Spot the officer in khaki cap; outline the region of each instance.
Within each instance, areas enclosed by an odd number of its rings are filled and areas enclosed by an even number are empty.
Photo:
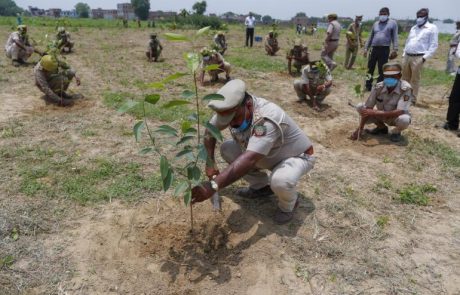
[[[401,131],[407,129],[411,122],[411,117],[409,110],[413,97],[411,85],[407,81],[401,80],[402,65],[397,62],[391,62],[383,65],[383,72],[384,80],[378,83],[373,87],[370,95],[365,104],[357,104],[357,110],[361,116],[360,125],[358,129],[351,135],[351,140],[357,140],[361,135],[365,124],[373,123],[377,125],[376,129],[366,130],[366,132],[373,135],[386,135],[388,132],[388,127],[385,125],[395,126],[391,133],[390,138],[392,141],[397,142],[401,140]]]
[[[217,168],[214,155],[216,139],[206,130],[204,143],[208,153],[206,172],[211,181],[203,183],[192,190],[192,202],[200,202],[209,198],[216,192],[242,178],[249,182],[249,187],[237,190],[236,194],[245,198],[262,198],[275,194],[278,202],[278,208],[273,220],[279,224],[288,223],[293,217],[294,211],[298,204],[297,184],[300,178],[314,167],[315,160],[312,143],[310,140],[290,117],[277,105],[264,99],[247,93],[245,83],[241,80],[231,80],[217,92],[224,97],[224,100],[211,100],[207,106],[217,113],[211,118],[210,123],[221,130],[229,128],[232,138],[223,142],[220,148],[221,157],[230,164],[221,172]],[[271,170],[270,177],[262,170]]]

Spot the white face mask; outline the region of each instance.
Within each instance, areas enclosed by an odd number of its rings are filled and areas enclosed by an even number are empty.
[[[386,22],[388,19],[388,15],[379,15],[379,21],[382,22]]]
[[[426,17],[419,17],[416,19],[416,23],[418,26],[422,26],[426,21]]]

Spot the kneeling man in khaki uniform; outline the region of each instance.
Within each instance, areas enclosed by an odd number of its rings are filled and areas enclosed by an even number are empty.
[[[394,142],[401,141],[401,131],[407,129],[411,122],[411,116],[409,112],[409,108],[413,97],[411,85],[407,81],[401,80],[401,75],[402,67],[398,62],[384,64],[383,69],[384,81],[378,83],[374,86],[368,99],[365,104],[358,104],[357,110],[361,116],[360,126],[351,136],[351,140],[357,140],[361,135],[365,124],[375,123],[377,127],[370,130],[365,129],[367,133],[375,135],[384,135],[388,133],[388,125],[396,127],[391,131],[390,139]]]
[[[315,161],[312,142],[292,119],[276,104],[246,92],[246,84],[241,80],[231,80],[217,92],[224,97],[224,100],[211,100],[207,106],[217,113],[210,119],[210,124],[222,130],[228,127],[232,137],[221,145],[220,152],[223,158],[229,164],[221,173],[217,168],[214,155],[216,139],[206,130],[204,143],[208,153],[206,173],[211,181],[203,183],[192,190],[192,202],[201,202],[211,197],[214,193],[243,178],[249,183],[249,187],[237,190],[236,194],[245,198],[262,198],[275,194],[278,202],[278,208],[273,220],[279,224],[288,223],[293,217],[295,209],[298,205],[298,194],[296,188],[301,177],[313,168]],[[271,171],[270,176],[263,170]]]

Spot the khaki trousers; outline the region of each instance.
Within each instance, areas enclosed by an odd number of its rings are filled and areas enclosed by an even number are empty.
[[[224,65],[223,70],[219,69],[220,70],[214,70],[208,71],[209,75],[211,76],[213,80],[218,80],[218,75],[223,72],[227,73],[226,74],[226,77],[229,77],[230,75],[231,70],[231,66],[228,62],[224,62]]]
[[[402,80],[409,82],[412,87],[414,97],[413,102],[416,102],[418,95],[420,84],[421,75],[423,67],[423,56],[408,56],[406,53],[403,60]]]
[[[330,41],[325,44],[322,52],[321,53],[321,57],[331,71],[337,66],[333,59],[334,54],[338,47],[339,43],[338,41]]]
[[[357,56],[358,50],[359,47],[357,45],[353,47],[351,47],[348,45],[347,44],[346,48],[344,66],[346,68],[350,68],[353,66]]]
[[[371,123],[378,124],[376,123],[385,124],[391,126],[395,126],[395,128],[390,132],[394,134],[399,134],[404,130],[408,128],[411,122],[411,116],[408,114],[403,114],[395,118],[388,118],[383,120],[373,117],[369,118],[366,122],[366,126],[368,124],[373,124]],[[355,108],[359,111],[358,112],[364,108],[365,107],[364,103],[359,103]]]
[[[296,188],[299,180],[302,176],[310,171],[314,166],[316,158],[305,154],[302,154],[296,157],[291,157],[284,160],[272,167],[270,177],[268,177],[266,173],[256,168],[248,173],[243,177],[249,184],[252,189],[259,189],[269,184],[271,188],[277,197],[278,207],[285,212],[291,212],[294,208],[298,196]],[[233,140],[226,140],[221,146],[220,150],[222,158],[229,164],[236,160],[243,152],[239,144]]]
[[[6,55],[7,57],[12,59],[13,60],[18,60],[27,61],[27,59],[31,56],[34,51],[33,52],[33,47],[30,47],[26,46],[26,50],[24,50],[18,46],[14,43],[13,44],[6,48]]]
[[[294,88],[297,94],[297,96],[299,99],[300,100],[305,100],[306,98],[306,94],[304,91],[304,86],[305,84],[303,80],[295,80],[294,83]],[[314,97],[317,102],[320,103],[329,95],[331,91],[330,86],[329,88],[325,88],[325,90],[315,95]]]

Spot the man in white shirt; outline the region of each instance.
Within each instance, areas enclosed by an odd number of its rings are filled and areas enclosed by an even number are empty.
[[[406,41],[403,56],[403,66],[402,79],[410,83],[413,89],[413,102],[415,105],[418,95],[422,69],[425,61],[433,56],[438,46],[438,29],[435,25],[428,22],[428,18],[429,10],[426,8],[422,8],[417,13],[416,25],[412,27]]]
[[[446,122],[443,127],[444,129],[453,131],[459,129],[460,104],[460,66],[457,70],[455,79],[449,99],[449,105],[446,118]],[[455,56],[460,59],[460,45],[455,52]],[[458,133],[459,138],[460,137],[460,133]]]
[[[245,20],[246,30],[246,42],[245,46],[248,47],[249,39],[250,41],[250,47],[252,47],[253,46],[254,30],[256,20],[252,13],[250,12],[248,16],[247,16]]]

